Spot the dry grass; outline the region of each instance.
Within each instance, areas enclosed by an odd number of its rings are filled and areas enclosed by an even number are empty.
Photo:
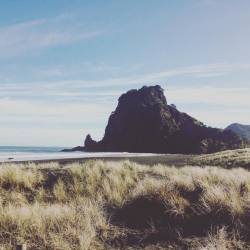
[[[212,154],[211,154],[196,156],[190,162],[194,165],[198,165],[217,166],[221,166],[230,168],[235,167],[240,167],[250,169],[250,148],[244,148],[246,149],[232,150],[224,151]]]
[[[248,247],[245,243],[238,239],[233,235],[229,235],[225,227],[221,228],[208,233],[208,235],[203,241],[197,242],[193,241],[193,248],[199,250],[218,250],[237,249],[248,249]]]
[[[157,165],[151,167],[127,161],[117,162],[89,161],[82,164],[75,163],[62,167],[55,163],[34,165],[18,165],[10,164],[0,166],[0,249],[11,249],[18,242],[26,241],[30,249],[169,249],[218,249],[247,249],[249,245],[250,227],[250,172],[242,168],[228,169],[213,167],[202,167],[188,166],[180,168]]]

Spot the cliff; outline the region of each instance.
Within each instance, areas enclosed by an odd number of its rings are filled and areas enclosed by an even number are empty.
[[[103,139],[98,142],[92,140],[91,136],[87,135],[85,142],[85,146],[82,150],[89,151],[134,152],[169,153],[197,154],[200,153],[211,153],[224,150],[231,149],[241,148],[245,146],[245,141],[235,133],[229,130],[224,130],[207,127],[201,122],[197,120],[185,113],[178,111],[174,105],[168,105],[163,89],[159,85],[146,87],[145,86],[138,90],[134,89],[129,91],[121,96],[118,101],[118,105],[115,111],[110,115]]]

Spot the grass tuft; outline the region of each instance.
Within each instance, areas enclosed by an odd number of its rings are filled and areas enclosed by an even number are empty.
[[[216,167],[200,167],[196,166],[170,167],[158,164],[154,166],[141,165],[127,161],[89,161],[81,164],[77,163],[60,166],[54,163],[48,164],[23,164],[19,165],[9,164],[0,166],[0,246],[4,249],[12,249],[18,241],[26,241],[30,249],[127,249],[169,249],[183,249],[245,249],[249,248],[250,224],[250,172],[242,168],[227,169]]]

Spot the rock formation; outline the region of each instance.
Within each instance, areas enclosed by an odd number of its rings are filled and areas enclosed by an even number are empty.
[[[246,140],[247,140],[247,142],[250,146],[250,125],[245,125],[237,123],[234,123],[230,125],[224,130],[230,130],[234,132]]]
[[[246,142],[232,131],[224,131],[219,129],[207,127],[204,124],[188,115],[177,110],[174,105],[168,105],[162,88],[159,85],[146,87],[145,86],[138,90],[131,90],[121,96],[118,101],[118,105],[115,111],[110,116],[103,139],[98,142],[92,140],[90,135],[86,136],[84,151],[91,151],[130,152],[172,153],[183,153],[187,154],[206,153],[210,153],[223,150],[239,148],[243,148]]]

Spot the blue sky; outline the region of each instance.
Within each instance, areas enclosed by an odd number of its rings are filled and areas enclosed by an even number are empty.
[[[233,122],[250,124],[250,32],[249,28],[250,18],[250,2],[246,0],[192,0],[188,1],[180,0],[128,0],[124,1],[118,0],[101,1],[95,0],[35,0],[13,0],[0,2],[0,145],[70,146],[81,145],[87,133],[91,133],[95,139],[100,139],[103,135],[109,115],[115,108],[120,94],[130,89],[152,84],[160,84],[165,90],[168,102],[175,103],[179,110],[186,112],[210,126],[224,127]]]

